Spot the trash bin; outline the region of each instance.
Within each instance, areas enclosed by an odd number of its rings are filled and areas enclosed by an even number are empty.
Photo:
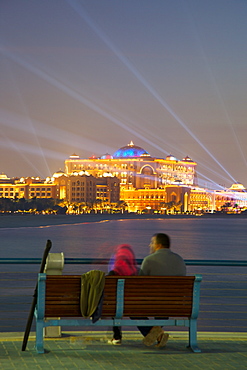
[[[62,275],[62,271],[64,266],[64,255],[61,251],[61,253],[49,253],[47,258],[44,272],[48,275]],[[61,327],[59,326],[50,326],[45,328],[45,336],[46,338],[50,338],[61,337]],[[52,318],[55,319],[59,319],[57,318]]]

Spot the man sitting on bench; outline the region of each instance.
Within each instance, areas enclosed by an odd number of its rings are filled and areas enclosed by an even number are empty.
[[[139,275],[162,276],[186,276],[186,266],[184,261],[181,256],[175,253],[170,250],[170,239],[168,235],[163,233],[158,233],[153,235],[149,246],[150,248],[150,255],[144,258],[140,270]],[[138,328],[144,337],[143,342],[146,346],[151,346],[157,342],[156,347],[160,348],[165,346],[168,340],[169,334],[164,332],[160,326],[156,326],[152,327],[148,326],[139,326]]]

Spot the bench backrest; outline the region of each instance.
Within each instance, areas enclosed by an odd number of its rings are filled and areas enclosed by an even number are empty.
[[[123,316],[127,317],[131,316],[136,317],[141,317],[145,316],[154,317],[190,317],[192,312],[193,296],[193,288],[195,280],[195,276],[178,277],[172,276],[106,276],[105,283],[102,317],[115,317],[116,313],[116,307],[117,285],[118,279],[124,279],[124,305]],[[46,275],[45,317],[81,317],[80,307],[81,275],[60,275],[60,276]]]

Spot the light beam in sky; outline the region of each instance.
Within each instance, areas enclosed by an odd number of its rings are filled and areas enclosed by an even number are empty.
[[[1,135],[5,138],[1,139],[0,137],[0,143],[1,147],[3,147],[7,148],[11,147],[16,151],[19,153],[19,154],[24,160],[27,163],[38,173],[40,177],[44,177],[44,173],[43,175],[39,170],[30,160],[30,159],[23,153],[28,152],[32,154],[36,154],[38,155],[40,154],[39,150],[37,153],[37,148],[32,146],[28,145],[18,142],[11,140],[2,132],[1,131]]]
[[[132,134],[158,149],[164,152],[164,149],[158,146],[137,131],[128,126],[115,117],[114,117],[108,112],[102,108],[98,105],[86,98],[73,89],[67,86],[62,82],[61,83],[58,79],[51,76],[47,73],[25,61],[21,58],[11,53],[5,49],[1,47],[1,52],[7,57],[16,63],[43,79],[50,84],[54,86],[64,92],[68,95],[82,103],[90,108],[117,125],[123,128]]]
[[[93,147],[97,147],[97,149],[100,149],[100,143],[85,138],[85,137],[74,134],[66,130],[54,127],[51,126],[43,122],[39,122],[35,120],[31,120],[36,133],[40,138],[48,139],[48,140],[52,139],[54,143],[56,142],[62,145],[66,145],[70,141],[74,143],[74,146],[78,146],[80,149],[83,145],[84,150],[90,151]],[[17,131],[19,130],[28,134],[30,130],[26,124],[26,118],[8,111],[1,109],[1,125]],[[23,151],[30,154],[34,154],[38,155],[37,149],[31,146],[22,146],[21,147]],[[61,152],[50,151],[49,154],[51,158],[55,158],[60,160],[64,160],[64,154]],[[202,164],[200,165],[205,168],[209,171],[221,177],[223,181],[227,181],[228,179],[222,175],[220,175],[209,166]],[[215,184],[213,185],[219,186],[218,184],[207,177],[203,174],[197,170],[197,174],[204,178],[209,182]],[[7,148],[8,144],[4,141],[2,141],[1,145]],[[20,148],[20,143],[15,142],[15,148]],[[143,131],[147,131],[147,135],[151,137],[152,132],[145,130]],[[44,154],[48,155],[47,150]],[[174,150],[176,149],[174,146]]]
[[[112,42],[109,38],[103,31],[91,18],[80,3],[76,0],[66,0],[68,3],[77,13],[91,28],[97,35],[109,48],[128,69],[142,84],[157,101],[167,110],[170,114],[184,129],[204,150],[218,165],[229,177],[233,182],[237,182],[234,178],[215,157],[206,147],[196,136],[182,120],[165,101],[158,93],[148,82],[142,75],[138,70],[129,60]]]
[[[198,49],[199,49],[203,59],[210,78],[210,80],[217,95],[222,109],[225,117],[225,119],[229,126],[233,135],[233,137],[237,145],[236,146],[239,151],[242,158],[247,168],[247,161],[245,157],[237,135],[234,129],[232,120],[231,119],[228,112],[219,87],[216,82],[216,80],[214,74],[210,65],[204,49],[202,40],[200,38],[200,33],[198,28],[196,24],[196,21],[192,14],[192,13],[191,9],[189,13],[188,11],[188,15],[190,19],[190,24],[193,30],[193,32],[195,39],[196,40]],[[189,5],[187,2],[187,6],[189,7]]]
[[[52,139],[54,143],[58,143],[62,145],[67,145],[69,141],[73,142],[73,146],[79,148],[83,147],[84,150],[91,151],[93,146],[100,150],[104,150],[104,146],[96,141],[93,141],[77,134],[74,134],[69,131],[55,127],[53,127],[48,124],[36,120],[32,120],[35,130],[39,137],[50,140]],[[28,135],[29,131],[28,127],[26,124],[26,118],[8,111],[2,109],[0,110],[1,116],[1,124],[16,131],[16,130],[20,130]],[[64,154],[61,153],[56,157],[64,160]]]
[[[7,64],[7,68],[9,69],[9,73],[11,77],[12,85],[13,85],[17,95],[20,103],[24,111],[26,118],[26,122],[24,123],[28,124],[28,133],[30,132],[30,128],[37,144],[37,146],[39,150],[39,152],[45,164],[47,170],[50,175],[51,172],[49,166],[45,157],[44,152],[41,145],[40,146],[39,138],[34,127],[32,120],[30,119],[28,110],[24,102],[18,85],[14,78],[13,74],[12,74],[10,69]]]
[[[38,148],[34,145],[28,144],[15,140],[15,141],[11,140],[5,136],[4,139],[0,139],[0,146],[8,148],[11,142],[12,147],[20,153],[28,164],[32,166],[37,172],[38,170],[28,158],[22,153],[27,153],[33,155],[39,156],[40,152]],[[63,152],[53,151],[49,149],[46,149],[46,154],[51,158],[62,160],[64,159],[64,154]],[[48,176],[44,174],[41,175],[40,171],[39,174],[42,178]]]
[[[204,163],[200,163],[200,161],[197,161],[198,164],[203,167],[208,171],[214,174],[219,177],[224,181],[229,181],[229,179],[222,175],[212,169],[212,166],[208,165]],[[141,128],[142,132],[146,134],[149,138],[153,138],[157,140],[161,140],[159,139],[161,138],[154,134],[154,131],[151,131],[145,128],[145,126],[141,127],[140,128],[140,124],[136,129],[140,129]],[[171,142],[168,142],[163,140],[166,146],[168,146],[177,152],[177,151],[183,154],[180,148],[171,144]],[[210,182],[218,186],[220,185],[218,184],[207,177],[201,173],[197,171],[197,174],[201,176],[206,179]],[[162,153],[168,154],[172,154],[169,152],[160,147],[155,144],[153,144],[154,147],[159,149]],[[129,122],[132,126],[136,126],[136,123],[128,119],[128,124]],[[122,117],[120,117],[122,121],[123,120],[127,120]],[[115,111],[114,114],[118,114]]]
[[[86,98],[57,79],[51,76],[47,73],[25,61],[21,58],[11,53],[5,49],[1,47],[1,52],[7,57],[16,63],[43,79],[50,84],[54,86],[67,94],[77,100],[84,104],[98,113],[126,130],[137,137],[138,137],[152,146],[164,153],[169,154],[169,153],[159,146],[151,141],[141,134],[137,130],[130,127],[115,117],[104,109],[98,105]],[[236,182],[234,178],[221,166],[222,169],[232,178],[233,182]],[[216,174],[219,176],[226,180],[221,174]],[[218,184],[211,180],[209,181],[219,186]],[[199,175],[205,177],[205,176],[198,172]],[[212,170],[209,166],[207,170]],[[150,136],[150,132],[148,132],[148,136]],[[144,131],[142,127],[140,128]],[[40,135],[45,135],[44,133]]]

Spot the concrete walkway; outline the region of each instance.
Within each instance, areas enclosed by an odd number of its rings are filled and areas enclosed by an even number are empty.
[[[47,351],[45,354],[37,354],[34,348],[34,341],[35,337],[34,332],[30,335],[26,351],[21,352],[23,333],[0,333],[0,369],[7,370],[12,369],[16,369],[20,370],[25,369],[100,369],[124,369],[128,370],[133,369],[167,369],[172,370],[179,369],[217,369],[222,370],[227,369],[247,369],[247,333],[198,333],[198,343],[203,353],[193,353],[186,348],[188,333],[170,332],[170,337],[166,347],[162,349],[158,349],[150,347],[146,347],[142,344],[140,332],[124,332],[124,338],[122,346],[115,346],[107,344],[107,339],[110,339],[112,333],[100,332],[64,332],[62,338],[54,339],[45,339],[45,347]]]

